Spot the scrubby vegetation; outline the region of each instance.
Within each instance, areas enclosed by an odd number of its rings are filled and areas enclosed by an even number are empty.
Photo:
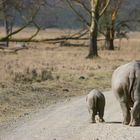
[[[0,111],[0,122],[13,119],[23,115],[26,115],[30,112],[61,100],[66,100],[73,96],[86,95],[87,91],[93,88],[97,88],[102,91],[106,90],[110,90],[111,84],[110,86],[112,71],[118,66],[134,59],[140,59],[139,53],[140,49],[139,33],[132,33],[128,35],[132,38],[128,40],[122,40],[120,50],[111,51],[103,50],[99,48],[99,58],[92,60],[85,59],[85,55],[88,51],[87,47],[80,46],[76,47],[72,46],[60,46],[55,44],[39,43],[29,43],[29,49],[20,51],[17,53],[3,53],[3,51],[0,52],[0,60],[1,58],[0,67]],[[114,45],[118,46],[118,40],[116,40]],[[10,45],[14,47],[15,43],[12,43]],[[59,35],[58,29],[57,31],[55,34]],[[103,42],[100,42],[99,45],[102,46]],[[77,43],[81,44],[83,42],[79,41]],[[87,44],[89,43],[85,42]]]

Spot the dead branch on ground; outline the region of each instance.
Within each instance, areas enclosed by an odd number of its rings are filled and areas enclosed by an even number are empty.
[[[35,33],[34,36],[33,36],[29,38],[20,38],[22,39],[15,38],[11,38],[10,41],[13,42],[45,42],[50,44],[54,44],[59,43],[66,40],[87,40],[88,38],[89,37],[84,37],[86,34],[87,36],[88,30],[83,30],[81,31],[80,31],[72,35],[67,36],[63,36],[54,38],[48,38],[40,39],[34,38],[35,36]],[[39,26],[38,29],[36,33],[36,36],[40,30]]]

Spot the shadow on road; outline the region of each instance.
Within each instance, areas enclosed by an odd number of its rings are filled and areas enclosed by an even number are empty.
[[[112,123],[117,124],[121,124],[123,122],[111,121],[110,122],[106,122],[104,123],[114,124]]]

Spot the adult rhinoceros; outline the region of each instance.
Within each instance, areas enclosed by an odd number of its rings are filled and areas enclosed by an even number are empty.
[[[120,103],[123,114],[124,120],[123,119],[123,124],[127,125],[128,124],[131,126],[135,126],[139,125],[140,119],[140,60],[130,62],[119,67],[115,70],[112,76],[112,90],[115,95]]]

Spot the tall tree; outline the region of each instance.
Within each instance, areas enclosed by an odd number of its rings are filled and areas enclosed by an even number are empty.
[[[99,20],[102,16],[106,10],[111,0],[90,0],[89,8],[87,5],[85,1],[81,0],[72,0],[74,1],[65,0],[73,11],[78,15],[82,22],[84,22],[89,29],[89,33],[90,37],[89,36],[90,42],[89,49],[89,53],[87,57],[87,58],[91,58],[99,56],[98,55],[97,39],[98,33],[98,28]],[[88,14],[90,18],[89,17],[89,21],[87,20],[88,18],[86,18],[79,13],[72,4],[72,2],[76,2],[77,3],[84,8],[84,9]]]
[[[104,14],[104,15],[101,20],[100,23],[100,31],[105,37],[105,49],[110,50],[114,50],[114,42],[116,31],[118,32],[118,28],[119,29],[121,24],[119,22],[119,27],[118,24],[118,17],[119,11],[121,8],[121,6],[124,0],[111,0],[111,2]],[[123,25],[124,27],[124,22]]]
[[[114,46],[115,32],[116,28],[115,30],[116,24],[116,23],[118,15],[119,10],[124,0],[113,0],[109,8],[110,10],[108,11],[111,11],[107,14],[112,14],[111,15],[109,27],[107,24],[106,33],[106,46],[107,44],[106,48],[109,50],[114,50]],[[108,16],[110,15],[106,15]]]
[[[98,26],[100,17],[104,14],[110,2],[110,0],[91,0],[91,18],[90,33],[90,40],[89,53],[87,57],[87,58],[91,58],[99,56],[98,55],[97,42],[98,30]]]

